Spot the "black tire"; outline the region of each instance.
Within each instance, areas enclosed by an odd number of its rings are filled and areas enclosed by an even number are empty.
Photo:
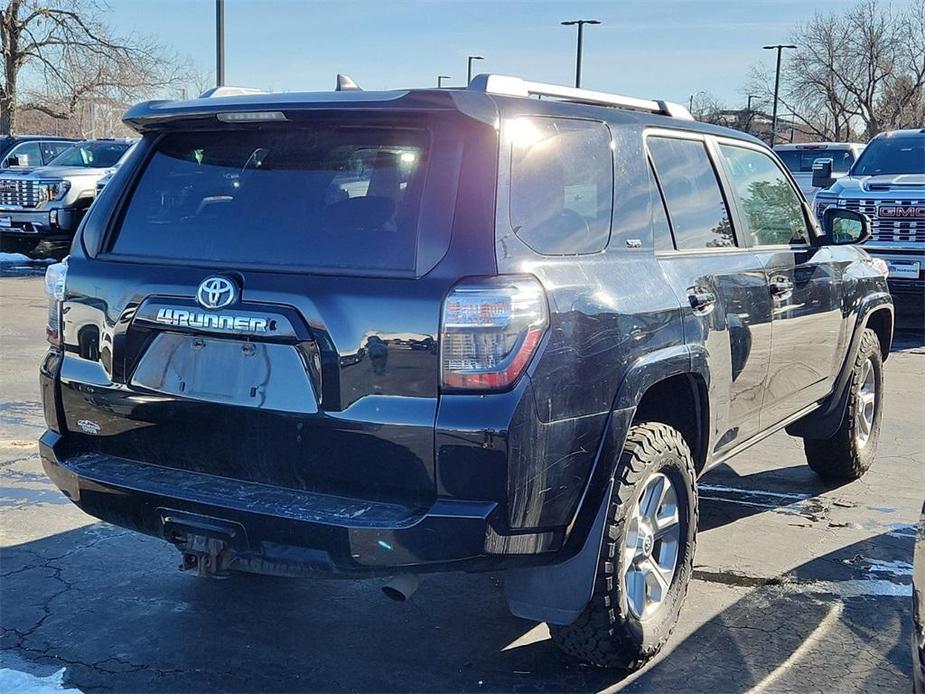
[[[616,473],[614,489],[591,601],[573,624],[566,626],[550,626],[552,641],[566,653],[596,666],[634,670],[656,655],[666,642],[676,624],[689,585],[695,548],[698,513],[695,469],[689,449],[681,434],[668,425],[653,422],[636,424],[630,430]],[[644,618],[637,617],[630,606],[623,578],[631,563],[623,550],[631,527],[631,519],[641,495],[657,472],[669,479],[676,492],[679,526],[677,559],[674,573],[665,598],[654,613]]]
[[[803,439],[804,449],[808,465],[824,480],[844,482],[859,479],[873,464],[879,439],[882,410],[883,378],[883,364],[879,340],[875,332],[870,329],[865,329],[855,358],[851,365],[852,370],[848,403],[841,425],[830,439]],[[859,394],[864,386],[864,367],[869,361],[874,381],[873,417],[866,438],[863,437],[863,426],[859,418],[863,409]]]

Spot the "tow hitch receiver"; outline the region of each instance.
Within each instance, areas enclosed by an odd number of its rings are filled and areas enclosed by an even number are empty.
[[[225,575],[231,555],[228,545],[222,540],[212,537],[207,537],[195,535],[188,535],[178,546],[182,553],[180,569],[185,572],[193,573],[201,577],[221,577]]]
[[[179,567],[182,571],[192,573],[202,577],[224,577],[235,555],[246,550],[247,545],[245,529],[238,523],[183,512],[161,509],[161,516],[164,537],[178,548],[183,556]]]

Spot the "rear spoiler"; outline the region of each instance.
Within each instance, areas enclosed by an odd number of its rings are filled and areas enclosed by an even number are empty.
[[[334,109],[364,110],[393,109],[410,112],[419,111],[457,111],[488,124],[493,124],[498,116],[497,107],[489,96],[463,90],[432,89],[416,90],[364,91],[357,89],[346,89],[342,87],[340,91],[318,92],[240,94],[225,96],[213,96],[182,101],[155,100],[136,104],[123,115],[123,123],[140,133],[158,130],[173,124],[209,121],[217,123],[221,120],[247,121],[246,114],[277,113],[289,114],[299,111]],[[243,114],[236,117],[227,114]]]

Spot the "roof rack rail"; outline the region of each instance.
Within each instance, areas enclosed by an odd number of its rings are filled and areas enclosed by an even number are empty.
[[[492,94],[527,97],[532,96],[548,96],[572,102],[609,106],[663,115],[686,120],[695,120],[688,110],[680,104],[661,100],[650,100],[596,91],[544,83],[527,81],[517,77],[493,74],[478,74],[470,83],[468,89]]]

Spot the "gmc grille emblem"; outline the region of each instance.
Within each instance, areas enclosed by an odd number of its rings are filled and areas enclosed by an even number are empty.
[[[914,219],[925,219],[925,205],[886,205],[878,207],[878,216],[885,218]]]

